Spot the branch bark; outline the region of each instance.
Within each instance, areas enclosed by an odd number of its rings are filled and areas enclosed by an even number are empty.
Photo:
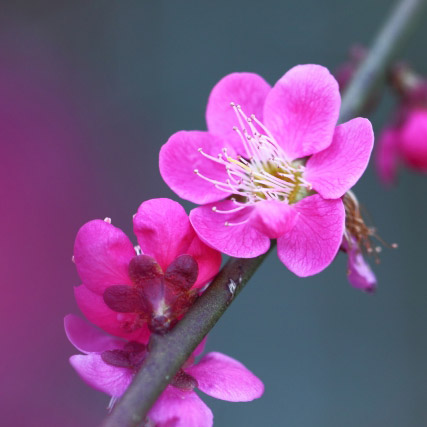
[[[191,308],[185,316],[174,328],[171,332],[163,336],[152,335],[150,342],[150,350],[142,368],[112,412],[104,421],[103,427],[137,427],[141,425],[151,407],[176,373],[204,337],[213,327],[231,303],[237,296],[268,254],[276,246],[273,241],[269,252],[259,257],[251,259],[230,259],[209,287]],[[355,74],[343,97],[340,118],[340,122],[346,121],[360,114],[376,85],[384,78],[387,66],[403,45],[415,23],[421,14],[422,7],[426,4],[426,0],[401,0],[397,5],[378,34],[367,56]]]

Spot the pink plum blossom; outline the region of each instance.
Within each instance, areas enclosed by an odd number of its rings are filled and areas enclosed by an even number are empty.
[[[378,173],[380,177],[385,184],[393,184],[396,180],[397,170],[400,164],[404,163],[410,168],[422,173],[427,173],[427,109],[415,108],[400,114],[400,119],[398,123],[385,128],[380,135],[376,152],[376,164]]]
[[[320,272],[333,260],[341,244],[344,229],[345,215],[342,197],[361,177],[369,161],[374,139],[371,124],[367,119],[357,118],[337,126],[341,100],[337,82],[327,69],[318,65],[300,65],[289,70],[272,88],[261,76],[250,73],[235,73],[228,75],[218,82],[211,92],[206,111],[207,131],[180,131],[171,136],[160,152],[160,171],[165,181],[180,197],[202,205],[190,212],[190,220],[200,238],[212,247],[234,257],[251,258],[265,253],[270,248],[270,239],[277,239],[279,259],[298,276],[308,276]]]
[[[193,302],[201,288],[215,276],[219,270],[221,262],[221,254],[203,243],[196,234],[183,208],[177,203],[168,199],[154,199],[142,203],[133,219],[134,230],[139,246],[135,247],[122,231],[111,224],[109,219],[89,221],[78,232],[74,248],[74,261],[83,284],[75,288],[75,297],[80,308],[89,320],[112,335],[143,343],[147,342],[150,331],[163,333],[171,328]]]
[[[421,173],[427,173],[427,79],[417,74],[406,64],[400,63],[393,68],[390,74],[390,81],[398,96],[398,105],[390,121],[380,135],[376,152],[376,164],[378,173],[384,184],[390,184],[396,182],[397,168],[403,163],[410,168]]]
[[[417,108],[410,111],[400,130],[400,151],[406,164],[416,170],[427,173],[427,108]]]
[[[160,427],[209,427],[213,425],[213,414],[206,404],[198,397],[194,390],[196,388],[213,397],[232,402],[246,402],[261,397],[264,391],[263,383],[243,365],[236,360],[218,352],[207,353],[197,364],[194,359],[203,352],[205,341],[204,339],[190,358],[175,376],[149,412],[148,418],[153,426]],[[75,315],[68,315],[65,319],[65,329],[70,342],[84,354],[71,356],[70,363],[88,385],[111,396],[113,404],[125,391],[140,368],[147,353],[145,345],[139,342],[122,340],[108,336],[97,330]]]

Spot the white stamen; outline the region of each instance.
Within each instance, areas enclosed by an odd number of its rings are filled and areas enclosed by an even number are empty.
[[[261,201],[272,200],[288,203],[295,203],[301,195],[301,190],[306,192],[312,189],[312,185],[303,178],[305,170],[304,165],[298,162],[291,162],[271,133],[253,114],[248,117],[242,110],[241,106],[231,101],[230,105],[236,116],[239,125],[232,128],[238,135],[243,146],[244,156],[230,157],[225,146],[217,156],[207,154],[202,147],[198,149],[199,153],[207,159],[225,167],[228,177],[223,182],[200,173],[199,169],[194,169],[194,173],[204,180],[214,185],[216,189],[239,197],[239,203],[235,198],[231,199],[235,207],[228,210],[220,210],[215,206],[211,209],[218,214],[229,214],[238,212]],[[239,222],[225,222],[224,226],[235,226],[245,224],[249,219]]]
[[[245,220],[240,222],[235,223],[231,223],[227,221],[223,224],[226,226],[236,226],[244,224],[248,222],[250,220],[248,219]]]
[[[112,222],[111,218],[107,217],[103,219],[105,220],[104,221],[109,224],[111,224],[111,220]]]

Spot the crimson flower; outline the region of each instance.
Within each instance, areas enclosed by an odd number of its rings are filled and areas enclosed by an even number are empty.
[[[126,235],[108,221],[96,220],[86,223],[78,232],[74,248],[74,260],[83,285],[75,287],[75,297],[80,308],[89,320],[112,335],[143,343],[147,343],[150,332],[164,333],[168,331],[194,301],[200,289],[216,275],[219,270],[221,262],[221,254],[203,243],[198,237],[190,223],[187,215],[181,205],[169,199],[154,199],[142,203],[133,219],[134,230],[139,246],[135,248]]]

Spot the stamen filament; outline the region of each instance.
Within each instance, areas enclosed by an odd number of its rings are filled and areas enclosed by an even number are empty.
[[[216,157],[207,153],[200,147],[199,152],[207,159],[225,167],[226,177],[221,181],[201,174],[198,169],[193,170],[198,176],[215,186],[217,190],[240,197],[238,202],[234,197],[232,201],[235,207],[228,210],[218,210],[215,205],[211,210],[220,214],[231,214],[242,210],[247,207],[266,200],[273,200],[288,203],[294,203],[304,197],[313,186],[303,178],[305,167],[299,162],[291,162],[288,157],[269,130],[253,115],[249,117],[242,111],[241,106],[231,102],[231,106],[237,118],[239,126],[232,128],[239,136],[242,143],[244,156],[239,155],[235,156],[229,155],[226,148],[222,148],[221,152]],[[246,223],[249,219],[239,222],[224,222],[228,226],[236,226]]]

